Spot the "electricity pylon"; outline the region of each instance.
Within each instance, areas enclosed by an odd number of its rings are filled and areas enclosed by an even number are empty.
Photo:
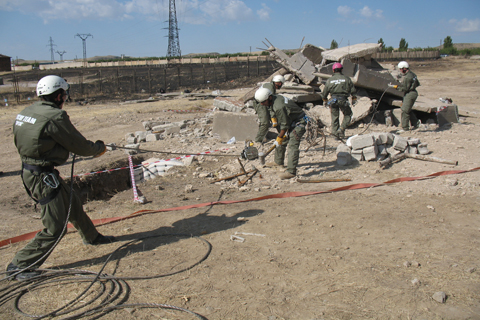
[[[180,49],[179,38],[177,20],[176,13],[175,0],[169,0],[169,21],[168,48],[167,57],[181,57],[181,51]]]

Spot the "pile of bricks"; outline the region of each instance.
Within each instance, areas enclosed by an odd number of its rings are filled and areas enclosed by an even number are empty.
[[[337,148],[337,164],[344,166],[350,164],[354,161],[380,161],[385,159],[388,157],[393,157],[401,153],[405,153],[425,155],[430,153],[426,143],[421,143],[419,139],[415,138],[407,138],[391,133],[384,133],[376,132],[369,134],[352,136],[347,140],[347,144],[340,144]]]

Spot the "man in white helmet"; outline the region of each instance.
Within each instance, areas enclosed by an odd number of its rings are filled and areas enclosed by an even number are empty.
[[[260,104],[255,100],[254,104],[254,108],[259,118],[259,128],[257,134],[255,138],[255,142],[263,143],[270,126],[276,128],[278,123],[273,111],[269,108]],[[280,89],[285,81],[285,78],[281,75],[275,75],[270,83],[269,82],[262,84],[261,88],[265,88],[269,90],[274,94],[276,93],[276,90]]]
[[[284,173],[280,174],[280,179],[290,179],[296,176],[299,157],[299,151],[300,141],[305,132],[305,127],[307,120],[303,109],[292,101],[280,95],[274,95],[271,91],[266,88],[259,88],[255,94],[255,100],[261,105],[271,109],[274,115],[278,120],[278,128],[279,132],[275,142],[275,162],[269,166],[283,167],[285,158],[286,147],[288,146],[288,154],[287,169]]]
[[[28,195],[41,206],[41,217],[44,229],[37,233],[34,239],[18,252],[7,268],[8,276],[15,276],[16,280],[28,279],[41,273],[36,270],[48,257],[57,241],[64,235],[63,230],[70,210],[69,220],[79,232],[85,244],[96,245],[110,243],[115,241],[114,237],[100,234],[84,211],[80,199],[76,193],[71,194],[70,186],[66,184],[55,167],[64,164],[71,153],[83,156],[99,156],[105,153],[106,149],[104,142],[99,140],[95,142],[87,140],[72,124],[66,112],[62,109],[67,96],[68,85],[63,78],[53,75],[41,78],[37,85],[37,94],[40,100],[26,108],[18,114],[13,126],[14,140],[22,162],[21,178]]]
[[[418,96],[418,93],[416,89],[420,84],[417,77],[413,72],[409,70],[409,65],[406,61],[402,61],[398,64],[398,68],[404,76],[401,86],[395,85],[392,87],[396,89],[405,93],[401,109],[402,111],[401,120],[402,130],[398,131],[400,132],[410,131],[410,124],[412,124],[413,129],[417,129],[421,123],[417,118],[412,110],[414,104]]]

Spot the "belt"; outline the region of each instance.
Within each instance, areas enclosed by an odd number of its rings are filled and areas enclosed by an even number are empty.
[[[343,95],[332,95],[332,99],[334,99],[347,100],[347,96]]]
[[[24,163],[22,163],[22,167],[27,170],[39,173],[47,172],[50,173],[54,171],[54,167],[53,165],[49,166],[42,166],[32,165]]]

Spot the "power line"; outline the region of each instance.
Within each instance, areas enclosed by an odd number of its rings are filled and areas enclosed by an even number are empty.
[[[85,68],[86,66],[87,61],[86,48],[86,40],[90,35],[93,39],[93,35],[89,34],[78,34],[78,33],[73,37],[77,37],[78,36],[81,40],[82,38],[83,50],[83,64]]]
[[[60,61],[63,62],[63,54],[67,53],[66,52],[66,51],[61,52],[57,51],[55,52],[60,55]]]

